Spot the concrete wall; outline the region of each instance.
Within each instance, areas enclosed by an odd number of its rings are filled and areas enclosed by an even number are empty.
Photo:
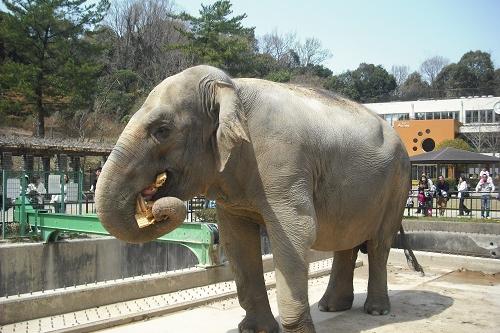
[[[1,244],[0,249],[0,296],[38,291],[109,280],[179,269],[194,266],[198,263],[196,257],[188,249],[181,245],[156,242],[141,244],[128,244],[109,237],[96,239],[74,240],[45,244],[41,243],[31,244]]]

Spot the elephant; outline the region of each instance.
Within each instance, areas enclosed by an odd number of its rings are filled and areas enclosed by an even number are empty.
[[[168,77],[154,88],[138,111],[133,115],[118,139],[103,168],[96,187],[97,213],[104,227],[118,239],[133,243],[150,241],[172,230],[182,222],[181,214],[162,214],[154,224],[139,228],[134,218],[136,198],[140,195],[159,202],[162,197],[174,198],[158,204],[156,209],[163,212],[179,211],[182,202],[200,194],[216,202],[221,242],[234,275],[239,302],[247,314],[237,327],[244,332],[315,332],[308,301],[308,255],[310,249],[333,252],[334,256],[328,287],[318,304],[320,311],[339,311],[351,309],[353,301],[353,272],[359,249],[367,251],[369,263],[368,289],[364,309],[368,314],[383,315],[390,311],[387,283],[387,260],[393,238],[401,227],[404,207],[410,183],[410,163],[406,149],[394,129],[379,116],[365,107],[329,91],[251,78],[232,78],[221,69],[201,64]],[[259,229],[265,227],[269,237],[274,258],[280,326],[272,314],[264,283]],[[167,181],[156,190],[150,187],[156,176],[166,171]]]

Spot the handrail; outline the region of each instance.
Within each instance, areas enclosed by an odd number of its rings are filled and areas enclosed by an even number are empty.
[[[73,232],[103,235],[110,235],[101,223],[96,214],[75,215],[56,213],[50,213],[45,210],[35,210],[30,204],[21,204],[22,209],[16,210],[14,217],[15,221],[24,224],[29,224],[35,230],[40,233],[45,242],[52,242],[57,240],[58,236],[61,232]],[[218,238],[218,229],[216,224],[210,223],[184,223],[172,231],[158,238],[157,241],[173,243],[183,245],[192,251],[197,258],[200,266],[209,267],[220,265],[220,260]]]

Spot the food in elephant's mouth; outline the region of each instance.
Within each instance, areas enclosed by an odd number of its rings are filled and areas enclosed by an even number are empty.
[[[138,194],[136,202],[136,212],[135,217],[139,228],[143,228],[147,226],[151,225],[157,222],[156,217],[154,216],[158,214],[153,214],[154,201],[148,201],[142,196],[145,195],[149,200],[159,187],[160,187],[166,182],[167,176],[165,171],[157,176],[155,182]]]

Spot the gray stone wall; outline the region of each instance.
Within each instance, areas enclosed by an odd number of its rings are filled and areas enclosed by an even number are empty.
[[[30,244],[0,244],[0,296],[12,295],[32,292],[101,281],[118,279],[125,277],[137,276],[195,266],[198,262],[193,253],[182,245],[159,242],[151,242],[143,244],[128,244],[109,237],[96,239],[72,240],[46,244],[42,243]]]

